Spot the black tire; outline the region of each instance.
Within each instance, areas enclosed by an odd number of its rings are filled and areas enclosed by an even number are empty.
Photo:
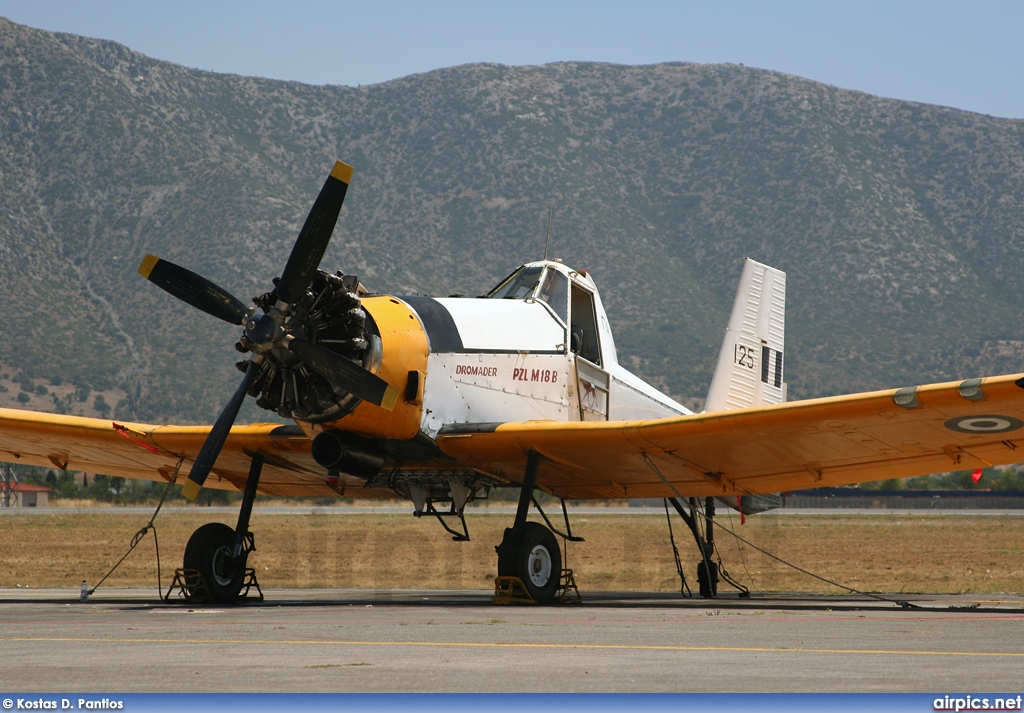
[[[528,522],[519,527],[506,530],[504,539],[498,550],[498,570],[500,576],[514,576],[520,579],[531,596],[540,603],[552,603],[560,586],[561,574],[561,553],[554,535],[543,525],[533,522]]]
[[[183,564],[183,568],[198,570],[201,574],[211,597],[218,603],[232,603],[236,601],[243,584],[247,554],[243,551],[239,562],[232,562],[231,556],[235,541],[235,529],[221,523],[209,523],[197,529],[190,538],[185,549]]]
[[[719,581],[718,564],[713,561],[708,561],[707,566],[703,560],[698,563],[697,570],[697,575],[699,587],[699,591],[702,598],[715,598],[717,594],[717,585]],[[710,569],[710,577],[708,577],[708,569]]]

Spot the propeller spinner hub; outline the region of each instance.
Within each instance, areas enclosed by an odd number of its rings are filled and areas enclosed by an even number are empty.
[[[276,340],[279,335],[280,327],[279,323],[269,314],[265,313],[258,316],[254,315],[248,319],[245,325],[245,337],[255,345],[262,345],[271,344]]]

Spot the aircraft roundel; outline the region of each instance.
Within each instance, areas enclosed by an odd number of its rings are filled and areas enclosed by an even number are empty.
[[[1002,433],[1017,430],[1024,426],[1024,421],[1013,417],[1000,415],[978,415],[953,418],[945,422],[946,428],[963,433],[985,434],[990,433]]]

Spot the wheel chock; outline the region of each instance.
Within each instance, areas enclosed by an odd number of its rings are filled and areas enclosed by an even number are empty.
[[[260,602],[264,601],[264,596],[257,580],[254,568],[246,568],[242,587],[237,600],[242,601],[249,599],[250,588],[255,587],[258,597],[252,598],[256,601]]]
[[[177,599],[188,602],[213,603],[214,599],[207,588],[204,578],[199,570],[178,568],[175,572],[172,582],[167,592],[161,599],[165,602],[171,602],[172,593],[176,593]],[[264,597],[256,577],[255,568],[246,568],[241,591],[236,600],[240,602],[249,599],[250,591],[254,586],[258,596],[251,598],[259,602],[264,601]]]
[[[495,592],[491,603],[499,605],[507,605],[515,603],[520,604],[537,604],[536,600],[531,596],[520,578],[513,576],[499,576],[495,578]]]
[[[172,593],[176,593],[177,599],[189,602],[200,602],[211,603],[213,599],[206,586],[205,581],[200,571],[195,569],[184,569],[180,568],[175,570],[174,578],[167,592],[163,598],[163,602],[170,602]]]
[[[582,599],[575,581],[573,570],[569,569],[563,569],[561,573],[560,587],[555,596],[559,604],[582,604]]]
[[[530,594],[520,578],[512,576],[497,576],[495,580],[495,590],[492,603],[498,605],[521,604],[534,604],[538,603]],[[560,577],[560,584],[553,601],[559,604],[582,604],[582,598],[576,585],[573,571],[569,569],[562,569]]]

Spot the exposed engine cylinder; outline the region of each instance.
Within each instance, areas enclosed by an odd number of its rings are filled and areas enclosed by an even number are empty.
[[[358,278],[337,272],[334,276],[318,269],[304,295],[290,306],[283,328],[286,332],[324,347],[375,373],[380,366],[381,354],[380,340],[376,326],[361,307],[358,293]],[[257,398],[257,405],[287,418],[316,422],[331,421],[346,415],[359,403],[359,399],[333,385],[290,351],[282,347],[275,347],[266,354],[248,392]],[[278,298],[276,289],[253,300],[266,312],[276,304]],[[244,336],[235,347],[242,352],[249,352],[252,346]],[[247,362],[241,362],[238,367],[244,371]]]

